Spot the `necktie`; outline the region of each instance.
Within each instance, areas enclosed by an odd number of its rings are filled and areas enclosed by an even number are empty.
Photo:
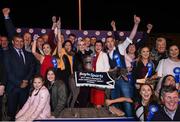
[[[22,50],[19,50],[19,54],[20,60],[24,65],[24,59],[22,54]]]

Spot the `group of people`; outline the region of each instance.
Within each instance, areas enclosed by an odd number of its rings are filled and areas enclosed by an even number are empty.
[[[147,24],[147,29],[142,38],[138,43],[134,38],[141,20],[138,16],[134,15],[134,25],[128,37],[124,40],[122,40],[117,32],[115,20],[111,24],[113,31],[113,35],[107,36],[105,42],[98,40],[94,37],[87,37],[80,40],[76,40],[76,35],[72,34],[69,34],[67,39],[64,39],[63,33],[61,33],[61,21],[55,17],[52,18],[52,30],[49,34],[45,34],[32,41],[32,35],[27,32],[22,35],[16,34],[16,30],[10,17],[10,8],[5,8],[1,11],[3,12],[5,25],[8,36],[1,35],[0,38],[0,108],[0,117],[2,117],[2,105],[3,95],[7,94],[7,113],[10,118],[9,120],[34,120],[58,117],[64,108],[68,106],[68,98],[72,91],[70,84],[70,78],[73,78],[75,72],[91,71],[92,72],[115,72],[113,77],[115,80],[115,88],[109,90],[96,87],[80,87],[78,96],[75,107],[93,107],[100,109],[105,106],[108,106],[109,111],[119,116],[134,117],[138,120],[144,121],[149,120],[180,120],[177,114],[180,110],[178,105],[179,99],[178,94],[179,86],[180,64],[179,49],[178,45],[174,43],[168,46],[166,38],[162,37],[157,37],[155,47],[151,49],[151,48],[148,44],[150,33],[153,27],[151,24]],[[89,62],[84,61],[88,56],[93,60]],[[119,73],[122,69],[126,73]],[[85,64],[89,66],[89,68],[85,67]]]

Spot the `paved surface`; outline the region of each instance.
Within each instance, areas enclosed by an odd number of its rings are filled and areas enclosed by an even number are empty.
[[[60,115],[60,118],[96,118],[111,117],[117,117],[117,116],[110,113],[107,108],[102,108],[98,109],[94,108],[71,108],[73,109],[69,108],[67,108],[63,110]]]

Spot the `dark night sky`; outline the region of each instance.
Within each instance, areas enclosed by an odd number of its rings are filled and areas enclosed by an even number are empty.
[[[142,3],[122,0],[82,0],[82,29],[111,30],[110,22],[113,18],[116,21],[118,30],[123,30],[127,31],[131,29],[133,22],[133,15],[136,14],[141,17],[142,20],[140,26],[139,30],[144,30],[145,26],[148,22],[152,23],[154,26],[154,32],[166,32],[171,33],[176,32],[180,32],[180,8],[177,3],[164,2],[160,4],[150,1],[146,1]],[[51,28],[51,17],[54,15],[61,16],[62,24],[62,28],[66,29],[78,29],[78,0],[42,0],[44,1],[36,0],[22,0],[24,1],[18,0],[0,0],[0,10],[4,7],[11,7],[11,17],[14,23],[18,27],[30,27]],[[3,18],[1,12],[0,17],[0,25],[3,29]]]

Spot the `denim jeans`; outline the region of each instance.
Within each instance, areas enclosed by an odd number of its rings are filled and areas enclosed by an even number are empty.
[[[115,89],[112,89],[111,92],[111,98],[114,99],[121,97],[124,97],[133,98],[133,88],[132,84],[127,81],[120,79],[118,80],[116,80],[115,83]],[[123,102],[123,109],[125,113],[125,116],[130,117],[134,116],[133,115],[133,108],[132,104],[133,103]],[[119,104],[115,104],[116,107],[119,107]]]

